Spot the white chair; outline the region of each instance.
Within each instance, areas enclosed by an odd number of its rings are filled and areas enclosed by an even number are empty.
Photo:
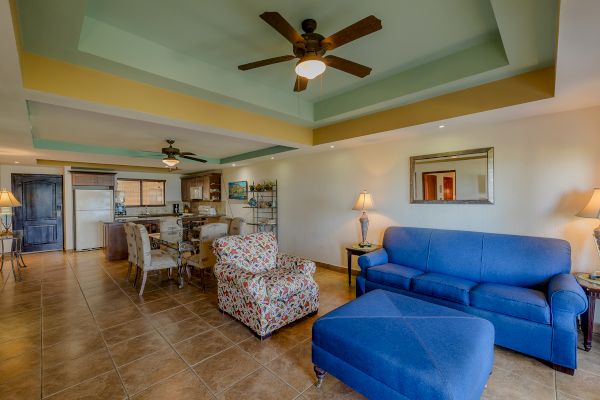
[[[246,230],[246,223],[244,219],[242,218],[236,217],[231,220],[229,227],[228,234],[231,235],[242,235],[247,233]]]
[[[136,224],[132,222],[126,222],[124,226],[128,250],[128,262],[129,264],[127,276],[128,281],[130,278],[132,267],[134,264],[137,268],[138,263],[137,256],[137,249],[135,237],[135,229]]]
[[[149,271],[155,271],[165,269],[169,269],[178,267],[177,260],[172,256],[166,252],[160,249],[152,250],[147,230],[143,225],[136,225],[134,229],[137,252],[137,259],[138,263],[136,271],[136,276],[134,286],[137,284],[137,280],[140,269],[143,273],[142,281],[139,293],[140,297],[143,293]]]
[[[188,280],[191,280],[191,267],[199,269],[202,287],[204,291],[206,288],[206,277],[207,273],[214,264],[216,260],[212,251],[212,244],[215,239],[229,235],[228,234],[228,223],[212,223],[201,226],[200,231],[200,244],[198,253],[185,258],[186,265],[186,269],[188,276]]]
[[[181,223],[181,219],[177,217],[165,217],[160,219],[159,228],[160,232],[162,232],[182,229],[183,227]]]

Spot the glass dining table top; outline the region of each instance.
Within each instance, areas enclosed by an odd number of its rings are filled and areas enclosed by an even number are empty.
[[[179,248],[183,246],[193,246],[200,241],[194,236],[198,234],[194,230],[184,228],[184,229],[171,230],[155,233],[148,234],[151,239],[159,241],[160,243],[170,247]]]

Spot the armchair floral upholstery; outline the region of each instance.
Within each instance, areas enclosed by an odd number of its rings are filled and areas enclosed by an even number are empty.
[[[214,270],[218,285],[218,296],[219,308],[245,324],[261,337],[267,336],[272,332],[294,321],[318,310],[319,302],[319,289],[314,279],[316,268],[313,262],[289,255],[279,254],[276,240],[273,233],[262,232],[241,236],[228,236],[215,240],[213,247],[217,260]]]

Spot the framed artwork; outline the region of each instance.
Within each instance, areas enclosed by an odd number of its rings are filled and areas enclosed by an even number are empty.
[[[228,182],[229,188],[229,199],[234,200],[248,200],[248,185],[247,181],[238,181],[234,182]]]

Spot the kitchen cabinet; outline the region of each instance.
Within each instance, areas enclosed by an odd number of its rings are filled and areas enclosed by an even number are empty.
[[[115,173],[110,173],[82,172],[71,172],[72,186],[104,186],[115,187]]]
[[[190,177],[181,178],[181,196],[183,202],[191,202],[192,200],[211,201],[221,201],[221,174],[215,173],[206,174]],[[194,198],[191,189],[195,187],[202,187],[202,198]]]

